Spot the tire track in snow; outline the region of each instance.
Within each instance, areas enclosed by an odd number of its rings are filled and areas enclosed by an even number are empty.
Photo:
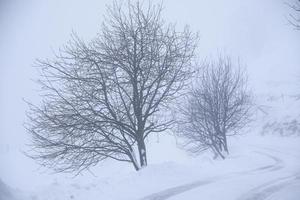
[[[240,200],[264,200],[271,196],[273,194],[283,189],[288,187],[296,182],[300,182],[300,176],[298,175],[294,175],[296,176],[290,176],[281,178],[265,183],[250,190],[237,199]]]
[[[237,200],[264,200],[271,196],[273,194],[277,192],[286,188],[295,183],[300,183],[300,174],[296,174],[294,175],[288,176],[276,179],[266,183],[262,184],[259,186],[253,188],[246,193],[239,197]],[[273,170],[271,167],[271,171],[278,170],[284,167],[284,162],[280,159],[277,157],[270,155],[268,156],[271,157],[278,163],[273,168]],[[261,147],[259,148],[265,149],[271,151],[276,151],[282,154],[286,154],[283,152],[278,151],[270,148]],[[289,154],[291,156],[299,158],[297,156]],[[259,152],[257,153],[264,154],[266,153]],[[258,147],[260,146],[255,146]]]
[[[159,192],[157,193],[152,194],[141,199],[142,200],[162,200],[167,199],[171,197],[187,191],[201,186],[215,182],[212,178],[212,180],[207,179],[209,180],[199,181],[198,181],[191,183],[179,186],[170,188]]]
[[[248,175],[254,173],[272,172],[278,170],[282,169],[284,166],[284,162],[280,159],[276,157],[266,153],[258,151],[254,151],[254,153],[257,153],[267,157],[272,160],[273,160],[274,163],[253,169],[240,172],[236,172],[225,175],[215,177],[200,181],[197,181],[190,183],[166,189],[159,192],[148,195],[140,199],[141,200],[165,200],[177,195],[196,188],[205,185],[209,184],[222,180],[235,177],[238,175],[242,176],[244,175]]]
[[[279,159],[279,158],[269,154],[263,152],[257,151],[253,151],[258,154],[263,155],[274,161],[274,163],[272,164],[261,167],[260,167],[253,171],[260,171],[264,170],[271,171],[276,171],[281,169],[285,167],[283,160]]]

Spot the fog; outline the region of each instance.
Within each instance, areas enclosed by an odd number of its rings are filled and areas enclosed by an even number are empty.
[[[82,38],[87,41],[94,37],[100,29],[106,4],[111,1],[88,0],[84,1],[62,0],[43,1],[33,0],[24,1],[20,0],[1,0],[0,5],[0,75],[0,178],[10,186],[22,188],[31,188],[43,182],[50,176],[55,177],[60,175],[49,175],[49,173],[41,173],[42,169],[32,160],[26,157],[23,153],[29,140],[23,125],[26,118],[25,114],[27,106],[23,99],[39,103],[38,88],[33,80],[37,78],[37,73],[34,67],[35,59],[51,57],[55,51],[69,40],[73,30]],[[193,31],[198,31],[200,38],[198,53],[199,61],[216,56],[219,53],[227,54],[240,61],[246,68],[249,74],[250,85],[255,93],[273,92],[277,94],[288,91],[293,94],[299,86],[300,66],[300,40],[299,33],[288,22],[286,18],[291,11],[284,0],[217,0],[213,1],[201,0],[190,0],[180,1],[164,0],[164,14],[166,21],[176,23],[178,28],[182,28],[187,23]]]

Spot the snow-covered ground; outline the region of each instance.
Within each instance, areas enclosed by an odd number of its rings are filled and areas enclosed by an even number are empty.
[[[155,136],[148,141],[149,145],[148,152],[150,163],[148,167],[138,172],[134,171],[130,165],[109,161],[101,164],[92,170],[93,176],[86,173],[82,176],[71,178],[50,180],[50,184],[42,184],[38,187],[21,191],[13,190],[2,183],[0,190],[8,196],[19,195],[14,199],[31,200],[64,200],[68,199],[89,200],[103,199],[108,200],[162,200],[166,199],[179,200],[207,199],[212,200],[216,199],[257,200],[269,199],[276,200],[282,199],[289,200],[298,200],[300,196],[300,140],[298,128],[288,134],[283,134],[277,131],[278,126],[265,126],[276,122],[284,133],[291,131],[284,126],[285,121],[296,121],[300,118],[295,108],[299,107],[299,100],[292,95],[281,95],[273,96],[265,95],[258,99],[258,106],[263,109],[258,111],[255,120],[250,128],[244,134],[230,138],[230,155],[224,160],[213,160],[211,155],[207,152],[195,157],[189,155],[177,146],[178,138],[168,135],[157,137]]]
[[[44,168],[38,169],[34,162],[22,154],[28,138],[23,126],[27,107],[22,98],[39,100],[35,90],[36,86],[30,79],[37,79],[35,70],[32,66],[36,58],[46,58],[52,55],[52,46],[55,51],[68,40],[72,29],[88,41],[98,31],[105,5],[109,0],[89,0],[85,1],[61,0],[46,1],[7,1],[0,5],[0,25],[2,32],[0,50],[0,98],[0,200],[153,200],[191,200],[195,199],[208,200],[218,199],[227,200],[300,200],[300,102],[295,94],[299,89],[298,82],[300,57],[299,32],[294,30],[288,23],[286,18],[290,13],[290,8],[286,4],[287,0],[247,0],[217,1],[195,0],[179,1],[165,0],[166,20],[180,25],[189,24],[192,29],[200,32],[199,56],[204,59],[219,50],[239,58],[248,67],[250,86],[254,88],[255,98],[259,108],[252,126],[242,135],[230,138],[230,155],[224,160],[213,160],[211,154],[205,153],[193,158],[177,146],[181,139],[166,134],[157,138],[155,134],[148,142],[148,156],[149,166],[136,173],[129,164],[110,161],[101,163],[87,172],[74,178],[70,175],[44,173]]]
[[[148,147],[149,167],[137,172],[129,164],[112,161],[101,163],[96,167],[91,169],[91,173],[87,172],[76,177],[56,175],[49,175],[47,180],[41,176],[41,180],[35,180],[35,184],[30,180],[24,180],[29,187],[21,186],[22,190],[7,185],[0,179],[0,200],[65,200],[69,199],[80,200],[94,200],[98,199],[111,200],[162,200],[166,199],[179,200],[194,199],[217,200],[221,199],[230,200],[299,200],[300,196],[300,139],[299,134],[300,127],[298,123],[300,117],[299,113],[300,101],[298,97],[289,93],[277,94],[263,94],[256,97],[257,111],[252,124],[240,135],[230,137],[229,141],[230,153],[226,159],[213,160],[211,154],[206,152],[197,156],[188,155],[185,151],[179,148],[180,139],[168,134],[160,136],[154,135],[148,141]],[[41,172],[35,170],[35,175]]]
[[[183,200],[187,199],[191,200],[195,199],[230,199],[245,200],[278,199],[293,200],[299,199],[300,181],[300,137],[295,137],[265,136],[253,135],[231,138],[231,153],[226,160],[212,160],[208,154],[204,154],[193,158],[189,157],[176,161],[161,162],[156,164],[151,164],[146,168],[138,172],[133,171],[131,167],[116,163],[106,163],[96,171],[98,176],[85,181],[81,181],[77,178],[71,179],[64,183],[56,181],[49,185],[41,186],[32,191],[23,191],[24,200],[64,200],[68,199],[89,200],[101,199],[114,200],[157,200],[170,199]]]

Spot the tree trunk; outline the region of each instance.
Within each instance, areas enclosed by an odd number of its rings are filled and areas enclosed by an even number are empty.
[[[136,171],[139,171],[140,169],[136,163],[134,162],[132,162],[133,165]]]
[[[128,155],[131,161],[131,162],[133,165],[136,171],[139,171],[141,168],[138,163],[136,159],[136,157],[134,152],[131,148],[131,153],[130,151]]]
[[[215,159],[219,156],[223,159],[225,159],[225,157],[220,150],[216,144],[214,144],[213,143],[212,148],[215,154],[214,159]]]
[[[223,135],[224,151],[225,150],[227,154],[229,153],[228,149],[227,138],[225,132]]]
[[[138,148],[140,159],[140,165],[142,169],[144,167],[147,166],[147,159],[146,150],[145,143],[143,139],[140,139],[138,142]]]

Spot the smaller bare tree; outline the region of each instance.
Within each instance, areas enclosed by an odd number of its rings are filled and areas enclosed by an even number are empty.
[[[227,136],[237,134],[239,130],[245,126],[249,122],[250,116],[251,100],[251,96],[247,88],[247,78],[239,66],[235,69],[230,58],[220,56],[218,61],[206,63],[198,74],[195,83],[192,87],[190,94],[187,98],[187,102],[184,107],[180,108],[181,115],[178,132],[185,140],[184,147],[193,153],[198,153],[206,150],[210,150],[214,153],[215,158],[219,156],[224,159],[225,158],[224,153],[228,153]]]

